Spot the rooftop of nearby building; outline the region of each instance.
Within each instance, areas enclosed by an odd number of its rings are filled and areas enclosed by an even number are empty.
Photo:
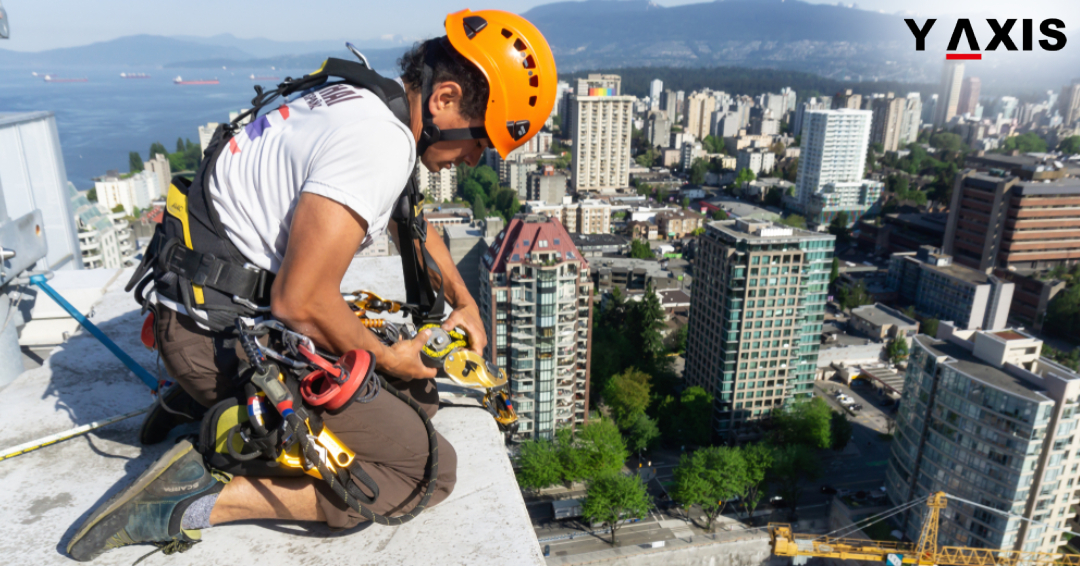
[[[883,326],[887,325],[900,326],[917,326],[918,322],[914,319],[907,316],[900,312],[879,303],[861,306],[851,310],[851,315],[862,319],[876,326]]]
[[[935,265],[925,263],[921,264],[927,269],[965,282],[977,285],[989,284],[990,280],[990,276],[983,272],[963,265],[953,263],[946,265]]]
[[[591,259],[590,266],[593,270],[602,269],[629,270],[639,270],[659,274],[665,271],[660,262],[653,259],[647,259],[616,257],[600,257]]]
[[[183,554],[153,558],[154,563],[185,566],[225,563],[270,566],[346,562],[406,565],[481,564],[543,565],[544,561],[504,445],[493,419],[482,410],[440,409],[433,422],[454,447],[458,458],[457,485],[449,498],[403,526],[363,525],[351,531],[333,534],[323,524],[274,521],[248,521],[203,532],[204,541]],[[62,553],[75,529],[92,510],[145,470],[172,442],[145,447],[138,443],[139,416],[82,436],[0,462],[0,471],[5,493],[0,519],[5,526],[0,550],[9,564],[66,565],[73,562]],[[8,447],[146,406],[152,400],[146,388],[95,339],[81,330],[50,353],[42,366],[22,374],[0,395],[0,446]],[[131,269],[114,278],[104,296],[94,306],[92,320],[145,368],[155,368],[155,356],[138,341],[142,319],[137,304],[122,289]],[[343,280],[343,290],[372,289],[389,298],[405,296],[398,258],[363,258],[355,260]],[[128,565],[154,548],[142,545],[112,550],[93,562],[98,566]],[[453,397],[454,405],[470,404],[470,397]],[[195,431],[181,427],[172,436]],[[447,386],[444,397],[457,395]]]
[[[629,238],[618,234],[594,234],[570,233],[571,241],[579,248],[584,248],[594,246],[602,246],[625,245],[629,242]]]
[[[1029,181],[1020,183],[1016,188],[1020,195],[1025,196],[1036,196],[1061,194],[1076,195],[1080,194],[1080,178],[1063,178],[1057,180],[1041,182],[1042,181]]]
[[[679,289],[666,289],[657,291],[662,306],[666,308],[673,308],[679,306],[689,306],[691,299],[690,295]]]
[[[1042,390],[1030,382],[1024,380],[975,356],[972,351],[954,342],[935,339],[921,334],[913,338],[935,356],[945,356],[952,358],[944,363],[967,375],[999,389],[1011,395],[1035,402],[1041,402],[1049,399]]]
[[[498,273],[506,271],[508,264],[525,262],[532,254],[557,253],[562,261],[586,261],[574,244],[569,234],[557,218],[523,217],[519,216],[514,218],[498,236],[494,245],[490,247],[483,261],[493,272]]]
[[[708,228],[718,231],[731,239],[765,243],[796,242],[807,240],[834,240],[835,236],[828,234],[796,228],[769,221],[740,220],[715,221],[707,223]]]
[[[471,225],[461,224],[453,224],[445,227],[444,230],[444,234],[451,239],[466,238],[479,238],[483,237],[484,233],[483,229]]]
[[[706,204],[714,209],[724,209],[732,218],[741,218],[779,220],[781,216],[778,211],[758,206],[753,204],[733,197],[725,196],[719,196],[702,201],[702,204]]]

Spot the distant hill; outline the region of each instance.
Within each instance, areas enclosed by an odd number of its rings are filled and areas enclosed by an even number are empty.
[[[166,68],[202,68],[211,69],[225,66],[231,69],[266,69],[273,67],[280,69],[308,69],[315,70],[327,57],[335,57],[354,61],[356,57],[341,44],[321,51],[297,55],[284,55],[264,58],[239,60],[218,58],[198,60],[187,60],[165,65]],[[397,59],[408,49],[404,46],[390,49],[360,49],[375,70],[387,72],[397,69]]]
[[[47,67],[70,66],[126,65],[150,67],[158,67],[174,62],[186,60],[219,58],[226,59],[249,59],[251,55],[237,48],[201,44],[159,36],[135,35],[78,47],[56,49],[37,52],[20,52],[0,50],[0,67]]]
[[[286,56],[296,56],[300,54],[327,53],[344,49],[346,39],[332,39],[312,41],[281,41],[262,38],[239,38],[231,34],[220,34],[209,37],[187,36],[174,36],[175,39],[203,45],[235,48],[249,54],[251,58],[264,59]],[[396,36],[386,38],[362,40],[350,40],[362,51],[390,49],[404,49],[413,43],[414,39]]]

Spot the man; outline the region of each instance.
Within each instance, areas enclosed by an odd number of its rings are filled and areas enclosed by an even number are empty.
[[[274,317],[313,340],[318,347],[337,354],[360,348],[372,352],[379,372],[433,416],[439,403],[432,370],[419,357],[429,332],[387,347],[359,322],[340,295],[340,282],[356,251],[387,231],[397,235],[392,215],[418,160],[431,172],[464,162],[475,167],[486,147],[493,147],[504,156],[540,131],[553,106],[556,80],[554,61],[546,41],[528,21],[503,11],[462,12],[446,17],[447,36],[421,43],[400,60],[409,123],[403,123],[373,91],[330,82],[255,120],[225,143],[186,190],[171,187],[165,229],[175,233],[153,278],[157,295],[154,335],[166,369],[187,395],[204,408],[234,394],[238,361],[227,320],[267,301]],[[77,560],[89,560],[108,549],[135,543],[154,543],[167,553],[186,550],[200,538],[202,529],[233,521],[266,518],[324,522],[335,529],[352,528],[362,520],[321,482],[308,478],[230,477],[208,468],[189,442],[182,440],[127,488],[94,511],[66,547]],[[352,449],[381,492],[371,510],[388,516],[409,512],[421,497],[429,440],[419,416],[402,401],[384,393],[369,403],[354,403],[339,414],[322,413],[324,424]],[[429,225],[424,243],[395,240],[403,252],[423,245],[428,273],[453,310],[442,326],[464,328],[478,353],[486,346],[486,334],[477,309],[440,238]],[[456,478],[456,455],[446,440],[438,434],[439,473],[431,505],[449,496]],[[208,279],[191,266],[214,264],[231,253],[244,268],[222,267],[235,281]],[[255,283],[251,300],[222,290],[250,275]],[[207,243],[203,233],[223,240]],[[273,281],[262,294],[257,285]]]

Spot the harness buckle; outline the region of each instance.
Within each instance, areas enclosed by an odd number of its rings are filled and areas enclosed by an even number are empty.
[[[191,279],[192,283],[196,285],[204,285],[210,276],[210,271],[216,259],[216,257],[211,254],[200,254],[199,261],[199,265],[196,269]]]

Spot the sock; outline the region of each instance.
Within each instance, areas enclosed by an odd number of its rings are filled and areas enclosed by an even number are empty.
[[[181,528],[187,530],[200,530],[210,528],[210,516],[213,508],[220,493],[219,492],[203,496],[192,502],[184,512],[181,521]]]

